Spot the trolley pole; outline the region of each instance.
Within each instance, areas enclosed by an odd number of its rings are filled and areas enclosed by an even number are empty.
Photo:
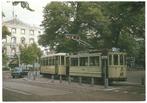
[[[107,88],[108,88],[108,83],[109,85],[108,80],[108,73],[107,75],[108,71],[107,73],[108,68],[107,64],[108,66],[107,61],[108,58],[107,53],[109,51],[105,50],[103,53],[102,58],[102,67],[104,75],[104,87]]]

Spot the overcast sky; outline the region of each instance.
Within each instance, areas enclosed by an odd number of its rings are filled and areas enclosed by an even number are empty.
[[[43,7],[45,7],[47,3],[51,2],[48,0],[24,0],[27,1],[29,4],[31,9],[35,10],[36,11],[32,12],[28,10],[21,8],[20,4],[19,4],[16,6],[14,6],[14,12],[16,16],[17,14],[17,18],[21,20],[26,23],[31,24],[29,25],[34,25],[38,26],[42,23],[41,22],[43,19],[42,14],[43,16],[42,10],[43,12]],[[4,12],[5,16],[3,19],[3,21],[9,20],[13,18],[12,13],[13,11],[12,0],[6,0],[2,0],[2,11]],[[14,2],[15,0],[13,0]],[[19,1],[17,0],[15,1]]]

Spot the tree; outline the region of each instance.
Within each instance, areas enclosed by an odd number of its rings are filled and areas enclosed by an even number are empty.
[[[27,46],[26,44],[23,48],[21,45],[20,49],[21,53],[20,55],[20,59],[21,63],[29,64],[33,64],[36,60],[40,58],[42,54],[41,50],[39,49],[35,43],[32,44]]]
[[[2,65],[5,66],[7,65],[8,59],[8,55],[7,57],[6,53],[2,53]]]
[[[16,6],[20,3],[21,7],[24,9],[25,8],[30,11],[34,11],[34,10],[30,8],[29,3],[25,1],[15,1],[11,3],[13,4],[11,5]]]
[[[39,43],[45,46],[56,47],[57,47],[57,50],[61,50],[62,47],[66,47],[67,48],[64,44],[68,44],[67,43],[63,43],[63,41],[66,42],[72,42],[68,40],[67,41],[64,39],[66,34],[73,34],[78,35],[84,40],[88,42],[88,40],[86,36],[89,31],[95,30],[97,32],[93,35],[98,34],[98,30],[96,29],[104,22],[106,22],[106,18],[102,15],[102,11],[100,9],[100,5],[95,4],[97,3],[92,3],[74,2],[53,2],[49,4],[44,8],[44,21],[43,19],[42,25],[45,29],[45,34],[40,37]],[[78,42],[71,45],[70,44],[70,48],[75,47],[76,44],[76,47],[81,48],[79,47]],[[63,48],[63,50],[67,50],[68,49]],[[96,28],[94,28],[95,26]]]
[[[140,37],[144,38],[145,26],[145,3],[143,2],[53,2],[49,4],[44,8],[44,19],[42,23],[42,25],[45,29],[44,35],[42,35],[39,41],[40,44],[53,47],[58,51],[68,52],[74,51],[74,47],[78,48],[83,49],[78,43],[74,42],[71,40],[67,40],[64,38],[66,33],[67,34],[74,34],[79,36],[85,41],[91,44],[97,49],[107,48],[110,49],[114,47],[120,48],[122,51],[126,51],[130,55],[134,55],[134,48],[136,44],[134,38],[136,37]],[[72,43],[73,44],[68,44],[68,43]],[[76,49],[77,52],[79,50],[77,49]]]
[[[144,37],[144,29],[145,21],[144,23],[145,19],[145,6],[144,2],[121,2],[123,3],[117,2],[118,3],[114,2],[113,2],[106,4],[107,7],[106,8],[105,10],[108,16],[109,16],[110,22],[109,28],[110,28],[111,33],[113,42],[113,46],[119,47],[118,46],[119,38],[121,34],[123,34],[127,33],[129,35],[134,36],[132,37],[136,36],[140,36]],[[142,31],[142,33],[137,33],[140,31]],[[111,6],[107,6],[108,5],[112,5]],[[107,12],[110,11],[112,12]]]
[[[44,20],[42,22],[42,26],[44,26],[45,30],[45,34],[40,37],[43,38],[39,40],[39,43],[43,44],[44,46],[47,45],[51,47],[52,48],[58,44],[63,37],[63,34],[67,33],[68,29],[68,28],[70,25],[70,18],[72,10],[69,6],[64,3],[58,2],[51,2],[51,4],[47,4],[46,7],[45,6],[43,13],[44,11]]]
[[[8,34],[8,37],[11,33],[6,26],[2,26],[2,39],[5,39]]]

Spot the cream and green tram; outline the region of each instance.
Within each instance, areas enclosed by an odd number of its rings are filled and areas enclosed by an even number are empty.
[[[80,53],[67,55],[67,53],[62,53],[52,54],[45,56],[41,57],[41,64],[40,73],[43,74],[47,74],[65,76],[69,78],[71,77],[85,78],[91,78],[91,81],[94,81],[94,78],[98,78],[102,80],[103,80],[105,76],[111,81],[119,81],[126,80],[126,72],[127,68],[126,63],[126,53],[116,51],[114,52],[108,52],[105,59],[106,62],[105,67],[106,65],[106,70],[104,70],[104,62],[103,55],[101,52],[93,53]]]
[[[51,54],[46,56],[42,56],[41,59],[41,64],[40,73],[43,74],[47,74],[56,75],[54,74],[59,75],[66,75],[66,61],[65,63],[66,59],[66,53],[58,53],[56,54]]]
[[[105,56],[107,57],[106,60],[107,61],[106,66],[106,72],[103,67],[104,65],[102,57],[102,53],[101,52],[99,53],[82,53],[74,55],[69,55],[70,67],[69,72],[69,76],[84,77],[98,78],[103,80],[105,73],[110,81],[122,81],[126,80],[126,73],[127,67],[125,61],[126,63],[126,53],[120,52],[107,52],[109,53]]]

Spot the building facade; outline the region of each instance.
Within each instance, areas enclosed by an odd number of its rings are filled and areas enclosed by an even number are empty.
[[[23,22],[18,19],[14,18],[14,19],[7,21],[3,22],[3,24],[2,25],[7,27],[8,29],[11,33],[11,35],[6,37],[6,39],[2,41],[3,51],[4,52],[6,53],[9,58],[13,57],[15,55],[20,54],[19,46],[22,45],[26,44],[27,45],[31,44],[32,43],[36,43],[38,46],[38,38],[40,34],[41,36],[41,32],[42,32],[40,28],[33,26],[27,24]]]

